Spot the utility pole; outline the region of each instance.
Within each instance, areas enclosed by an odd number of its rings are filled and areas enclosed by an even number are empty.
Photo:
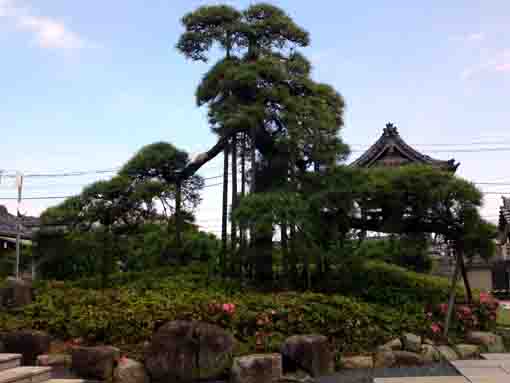
[[[19,279],[20,275],[19,276],[20,260],[20,250],[21,234],[20,211],[20,206],[22,198],[23,179],[23,175],[19,172],[17,172],[16,177],[16,184],[18,192],[17,207],[17,211],[16,228],[17,232],[16,239],[16,270],[15,268],[16,279]]]

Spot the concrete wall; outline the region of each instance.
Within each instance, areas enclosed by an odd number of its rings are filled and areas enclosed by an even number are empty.
[[[472,269],[467,272],[470,283],[472,289],[478,289],[482,291],[489,291],[493,289],[492,276],[492,271],[489,269]]]

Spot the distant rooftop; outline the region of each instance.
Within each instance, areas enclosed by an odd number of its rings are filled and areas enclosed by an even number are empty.
[[[9,237],[15,237],[17,234],[17,223],[16,216],[10,214],[5,206],[0,205],[0,236]],[[34,230],[39,224],[39,218],[33,217],[21,217],[21,230],[20,230],[22,238],[31,238]]]
[[[369,168],[374,167],[394,167],[412,164],[419,164],[428,165],[449,171],[455,172],[459,165],[454,159],[446,160],[439,160],[423,154],[419,152],[407,144],[401,137],[395,125],[387,123],[380,138],[366,151],[355,161],[350,165],[352,166]]]

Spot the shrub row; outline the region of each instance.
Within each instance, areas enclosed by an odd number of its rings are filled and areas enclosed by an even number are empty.
[[[448,279],[409,271],[407,269],[380,261],[365,261],[353,260],[342,265],[337,275],[329,284],[328,292],[336,292],[347,295],[353,295],[365,301],[397,307],[419,304],[438,304],[448,301],[449,283]],[[456,295],[460,298],[464,296],[463,288],[459,288]]]
[[[104,290],[86,289],[63,283],[46,283],[38,287],[36,302],[15,315],[4,313],[0,315],[0,330],[6,330],[23,327],[45,330],[62,339],[83,338],[90,343],[136,344],[148,340],[158,326],[168,321],[178,319],[192,319],[210,322],[231,330],[238,339],[251,351],[259,348],[262,339],[264,351],[275,350],[285,337],[297,334],[316,333],[327,335],[341,352],[355,352],[372,350],[375,346],[405,331],[420,333],[426,329],[426,319],[423,310],[416,306],[406,311],[363,302],[340,295],[289,292],[274,294],[262,294],[254,292],[238,292],[230,295],[217,286],[198,287],[194,276],[176,276],[165,278],[155,278],[156,289],[145,289],[138,280],[121,288]],[[228,312],[213,309],[225,305],[229,308]]]

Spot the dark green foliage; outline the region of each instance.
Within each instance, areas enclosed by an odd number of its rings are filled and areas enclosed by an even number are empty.
[[[430,271],[432,267],[432,261],[429,254],[431,244],[424,235],[415,235],[391,236],[391,238],[367,240],[362,243],[359,248],[355,251],[355,255],[367,260],[379,260],[407,268],[412,271],[426,273]]]
[[[224,285],[212,281],[207,287],[207,278],[203,268],[188,267],[186,273],[176,269],[147,270],[141,273],[124,273],[111,276],[110,281],[117,289],[98,290],[84,287],[100,286],[99,279],[69,283],[46,282],[37,287],[37,301],[16,316],[0,312],[0,329],[5,330],[20,327],[43,329],[62,339],[82,337],[88,342],[114,344],[134,344],[149,340],[155,328],[167,321],[177,319],[193,319],[216,323],[233,331],[235,335],[244,345],[245,352],[255,352],[256,332],[267,332],[266,350],[278,351],[279,343],[287,336],[305,333],[320,333],[330,337],[337,350],[344,352],[367,351],[404,331],[423,332],[425,320],[423,311],[420,307],[391,308],[367,303],[340,295],[326,295],[314,293],[286,293],[262,294],[252,291],[226,290]],[[235,303],[235,312],[232,316],[210,312],[213,303]],[[260,317],[269,318],[269,322],[260,323]]]
[[[338,266],[333,273],[333,277],[329,280],[330,285],[328,290],[343,294],[351,294],[369,302],[397,307],[412,306],[417,304],[442,303],[447,301],[449,284],[447,279],[409,271],[401,267],[378,261],[365,261],[356,257],[352,257]],[[463,292],[459,290],[457,296],[463,296]]]

